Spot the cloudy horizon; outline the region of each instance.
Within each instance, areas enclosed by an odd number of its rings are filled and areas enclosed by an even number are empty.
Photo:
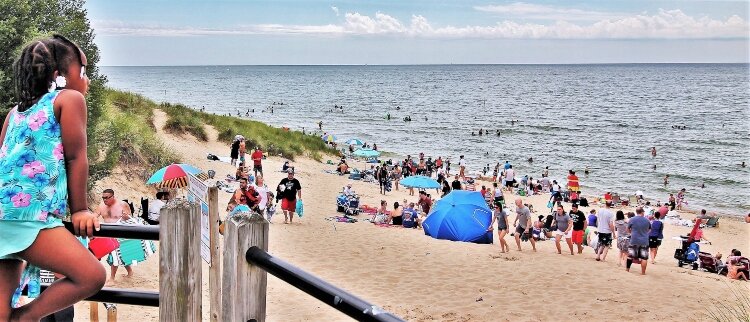
[[[179,7],[174,0],[121,2],[104,0],[88,3],[87,8],[102,54],[102,65],[225,65],[452,64],[514,64],[657,63],[748,63],[748,3],[738,1],[685,1],[577,2],[537,1],[492,3],[445,1],[414,1],[407,4],[391,1],[378,2],[352,1],[333,3],[317,1],[284,1],[247,3],[227,0],[208,3],[190,1]]]

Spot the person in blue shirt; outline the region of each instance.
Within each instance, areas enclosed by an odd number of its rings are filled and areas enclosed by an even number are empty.
[[[418,219],[418,213],[414,208],[416,203],[411,202],[403,212],[402,218],[403,218],[402,224],[404,228],[417,228],[419,224]]]
[[[651,261],[652,264],[655,264],[655,258],[657,254],[658,249],[663,239],[663,223],[660,219],[661,215],[659,212],[654,212],[654,219],[651,223],[651,229],[649,233],[649,245]]]

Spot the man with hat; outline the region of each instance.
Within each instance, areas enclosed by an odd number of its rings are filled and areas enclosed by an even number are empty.
[[[294,176],[294,169],[287,169],[287,177],[281,180],[277,188],[277,200],[282,199],[282,205],[281,207],[284,213],[285,219],[285,224],[293,222],[293,216],[296,210],[296,205],[297,199],[302,200],[301,192],[302,188],[300,183]]]

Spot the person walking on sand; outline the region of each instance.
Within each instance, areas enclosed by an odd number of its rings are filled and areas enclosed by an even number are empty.
[[[230,164],[233,166],[237,166],[237,162],[239,158],[239,152],[240,140],[241,136],[240,135],[236,135],[230,147]]]
[[[512,192],[513,191],[513,187],[515,184],[515,173],[512,166],[510,164],[507,169],[505,171],[505,184],[508,190],[508,191]]]
[[[277,188],[277,203],[279,198],[282,200],[282,208],[285,218],[285,224],[289,223],[289,224],[293,223],[293,217],[296,210],[296,206],[297,200],[302,200],[302,188],[300,183],[294,176],[294,170],[290,169],[287,172],[287,177],[281,180]]]
[[[257,178],[258,177],[259,172],[262,177],[263,173],[263,169],[262,166],[263,152],[259,145],[251,155],[251,158],[253,162],[254,167],[253,165],[254,174]]]
[[[387,168],[388,167],[384,164],[383,164],[379,166],[379,167],[376,171],[376,177],[379,183],[380,191],[381,194],[385,195],[387,191],[387,187],[389,180],[389,176]],[[413,189],[410,188],[410,195],[413,195]]]
[[[555,242],[558,254],[561,254],[561,247],[560,240],[564,237],[568,246],[571,255],[574,255],[572,240],[572,226],[570,223],[570,216],[566,213],[562,204],[558,204],[557,209],[553,215],[553,219],[557,228],[555,232]]]
[[[654,215],[654,220],[651,221],[651,229],[649,233],[649,245],[651,261],[652,264],[655,264],[655,260],[658,250],[658,249],[661,244],[664,237],[663,234],[663,223],[660,218],[661,218],[661,213],[657,211]]]
[[[578,254],[582,254],[583,249],[584,233],[587,226],[587,219],[584,213],[578,209],[578,205],[574,203],[571,208],[569,215],[571,219],[572,223],[572,242],[577,245],[578,250]]]
[[[630,272],[631,264],[640,262],[641,268],[641,274],[645,276],[649,255],[649,240],[648,238],[651,226],[648,220],[644,216],[644,210],[640,207],[636,209],[636,216],[630,219],[628,223],[628,230],[631,236],[628,251],[628,258],[626,264],[626,271]]]
[[[525,206],[520,198],[515,200],[516,210],[516,217],[514,221],[515,231],[514,235],[518,249],[518,251],[522,251],[521,246],[521,241],[530,241],[532,245],[533,251],[536,252],[535,241],[532,237],[532,225],[530,209],[526,205]]]
[[[611,210],[609,204],[606,204],[604,209],[600,209],[597,217],[596,224],[598,235],[598,246],[596,250],[597,255],[596,260],[599,261],[605,261],[608,251],[611,246],[614,237],[613,235],[615,230],[614,219],[614,215]]]
[[[617,241],[617,247],[620,253],[618,260],[618,266],[622,266],[625,262],[627,258],[629,242],[629,233],[627,227],[627,223],[625,220],[625,216],[624,211],[618,210],[616,214],[614,223],[616,231]]]
[[[132,214],[131,214],[129,205],[123,201],[120,201],[115,197],[113,189],[104,189],[101,195],[102,202],[96,209],[95,214],[102,217],[103,222],[116,224],[131,218]],[[114,281],[119,266],[115,265],[110,265],[111,271],[110,280]],[[127,277],[133,277],[133,272],[130,265],[124,265],[127,272]]]
[[[498,236],[498,241],[500,245],[501,249],[501,253],[509,252],[509,246],[504,238],[508,231],[509,226],[507,212],[503,208],[501,203],[495,208],[493,218],[492,216],[492,221],[488,227],[487,231],[492,231],[494,223],[497,222]]]

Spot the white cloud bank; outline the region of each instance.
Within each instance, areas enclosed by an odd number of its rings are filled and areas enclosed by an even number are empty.
[[[626,14],[618,13],[594,11],[590,11],[578,9],[565,8],[535,4],[518,2],[506,5],[495,5],[475,6],[474,9],[480,11],[493,13],[502,16],[510,16],[518,18],[549,20],[584,21],[592,21],[610,19],[620,19],[626,17]]]
[[[409,22],[403,22],[392,16],[379,12],[372,16],[349,12],[344,15],[344,20],[341,24],[311,25],[260,24],[217,29],[185,27],[172,28],[158,25],[132,25],[119,22],[93,21],[93,25],[99,35],[173,36],[224,35],[321,35],[325,36],[368,35],[397,36],[423,38],[445,38],[452,39],[475,38],[498,39],[714,39],[749,38],[750,27],[747,22],[736,14],[724,20],[717,20],[706,17],[696,17],[688,16],[680,10],[660,10],[655,14],[600,19],[588,24],[572,23],[567,20],[587,20],[603,13],[573,9],[563,9],[517,3],[506,6],[485,6],[478,10],[498,12],[504,10],[510,13],[530,15],[574,15],[577,19],[559,20],[549,24],[521,23],[505,20],[494,25],[484,26],[433,26],[424,16],[414,14]],[[564,10],[572,10],[565,14]]]

